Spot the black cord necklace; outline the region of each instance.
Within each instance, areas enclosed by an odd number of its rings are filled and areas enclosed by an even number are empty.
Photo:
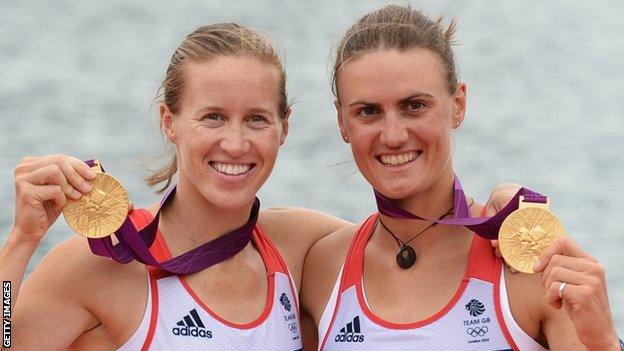
[[[408,244],[426,231],[431,228],[438,224],[434,222],[422,230],[407,241],[405,242],[396,236],[383,222],[380,217],[379,222],[382,226],[395,240],[399,246],[399,250],[396,256],[396,262],[398,266],[402,269],[407,269],[411,268],[414,264],[416,260],[417,256],[415,250]],[[449,215],[453,213],[454,206],[437,219],[440,220]],[[474,202],[472,198],[469,208],[470,208]]]

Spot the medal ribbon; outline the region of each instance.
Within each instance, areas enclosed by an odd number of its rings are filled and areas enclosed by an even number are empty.
[[[121,263],[127,263],[134,260],[177,275],[190,274],[202,270],[227,259],[237,254],[251,241],[252,232],[257,222],[260,205],[259,198],[255,198],[248,221],[242,226],[211,241],[203,244],[183,254],[163,262],[157,261],[149,250],[155,239],[158,228],[160,211],[165,203],[173,197],[176,187],[174,186],[166,193],[154,218],[146,227],[138,232],[128,216],[122,225],[114,234],[119,242],[114,245],[110,237],[95,239],[88,239],[91,250],[94,254],[112,259]],[[92,167],[95,160],[88,160],[87,164]]]
[[[457,176],[454,177],[454,199],[453,218],[448,219],[434,220],[427,219],[412,213],[396,205],[393,201],[376,190],[374,192],[379,212],[393,218],[423,220],[445,225],[464,226],[480,236],[490,240],[496,240],[502,223],[509,214],[518,209],[519,201],[519,196],[524,196],[524,202],[547,203],[547,197],[523,187],[519,190],[505,207],[492,217],[471,217],[465,194]]]

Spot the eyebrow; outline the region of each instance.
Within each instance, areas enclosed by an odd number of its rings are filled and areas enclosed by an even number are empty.
[[[218,106],[208,105],[201,107],[194,112],[195,115],[202,113],[203,111],[210,110],[222,113],[226,110]],[[273,113],[272,111],[261,107],[254,107],[249,110],[249,113],[272,114]]]
[[[434,96],[428,93],[422,92],[418,92],[399,100],[400,105],[401,104],[405,104],[409,102],[411,100],[415,98],[420,98],[424,97],[431,98],[435,98]],[[375,103],[368,102],[364,100],[358,100],[346,105],[350,107],[358,105],[377,105],[379,104]]]
[[[250,113],[254,113],[269,114],[271,114],[275,113],[271,110],[259,107],[256,107],[249,110]]]

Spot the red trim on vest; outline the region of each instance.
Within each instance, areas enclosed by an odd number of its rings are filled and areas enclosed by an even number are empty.
[[[362,285],[362,276],[365,248],[375,228],[379,214],[375,213],[368,218],[359,229],[353,239],[346,258],[341,280],[332,317],[325,336],[321,345],[324,347],[340,308],[342,294],[352,286],[356,287],[357,298],[361,309],[368,318],[377,324],[389,329],[402,330],[419,328],[432,323],[444,316],[455,306],[467,288],[470,278],[475,278],[492,283],[496,283],[496,271],[498,263],[492,247],[490,241],[473,234],[467,265],[464,276],[451,300],[438,312],[424,320],[410,323],[395,323],[384,320],[375,315],[367,306]],[[485,213],[485,207],[482,212]]]
[[[463,294],[476,267],[474,264],[478,255],[478,246],[477,242],[473,237],[466,269],[462,280],[453,296],[445,306],[433,315],[423,320],[409,323],[396,323],[384,320],[376,315],[370,309],[366,302],[362,285],[362,276],[364,261],[365,247],[373,233],[374,226],[367,222],[368,225],[363,226],[355,237],[358,244],[355,248],[357,252],[351,256],[351,261],[346,264],[346,272],[353,271],[349,275],[354,282],[360,307],[364,313],[370,320],[379,325],[389,329],[400,330],[415,329],[433,323],[442,317],[454,307]],[[368,219],[377,219],[378,215]]]
[[[290,277],[285,262],[260,225],[257,223],[252,233],[252,239],[260,254],[267,271],[268,292],[263,311],[257,319],[249,323],[243,324],[239,324],[228,321],[217,314],[206,305],[199,297],[188,283],[184,276],[178,276],[181,284],[198,305],[204,309],[207,313],[220,322],[230,327],[238,329],[252,329],[262,324],[269,316],[273,306],[275,291],[275,272],[280,272]],[[150,251],[158,261],[162,261],[170,259],[172,255],[160,230],[158,230],[153,244]],[[133,210],[140,215],[134,223],[137,228],[142,228],[148,224],[153,218],[152,214],[146,209]],[[149,267],[151,276],[156,280],[172,275],[171,273]],[[296,296],[292,283],[289,277],[289,282],[293,296]],[[295,301],[296,308],[298,308],[297,302]],[[150,324],[150,331],[152,327]]]
[[[259,317],[255,320],[249,323],[241,324],[235,323],[224,319],[211,309],[201,300],[183,277],[179,276],[180,281],[184,288],[200,307],[202,307],[209,315],[223,324],[236,329],[252,329],[262,324],[269,316],[273,306],[275,290],[275,279],[274,275],[270,275],[267,280],[268,282],[268,291],[264,309]]]
[[[505,338],[514,351],[520,350],[518,346],[516,345],[504,319],[501,303],[500,288],[501,280],[501,276],[503,268],[503,263],[502,259],[498,259],[496,263],[496,272],[495,270],[496,277],[494,283],[494,299],[495,309],[499,325],[503,333]]]
[[[159,271],[151,267],[147,267],[150,284],[150,287],[152,299],[150,321],[148,329],[148,333],[141,349],[141,351],[148,351],[151,344],[156,330],[156,326],[158,321],[159,297],[158,293],[157,278],[153,274]]]
[[[365,248],[377,224],[379,213],[376,213],[368,217],[367,219],[358,230],[354,238],[353,239],[347,255],[343,272],[343,278],[340,287],[339,292],[342,293],[353,285],[357,285],[362,279],[362,274]]]
[[[352,259],[350,258],[355,251],[358,236],[361,231],[368,230],[373,231],[375,224],[379,215],[377,212],[368,217],[357,231],[356,234],[352,240],[345,259],[345,263],[341,270],[341,278],[331,319],[321,345],[320,349],[321,351],[324,347],[330,334],[331,329],[334,323],[338,313],[343,291],[346,290],[345,286],[348,287],[354,285],[354,277],[350,277],[347,280],[347,269],[346,271],[347,263]],[[374,226],[372,230],[368,227]]]
[[[495,251],[491,244],[491,241],[483,238],[477,235],[474,235],[473,242],[473,246],[471,249],[470,263],[471,267],[470,276],[487,282],[494,283],[496,279],[496,267],[498,259],[495,254]]]

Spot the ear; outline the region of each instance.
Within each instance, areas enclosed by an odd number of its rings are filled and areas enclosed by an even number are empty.
[[[456,90],[453,97],[455,106],[453,118],[453,122],[452,128],[455,129],[459,128],[463,121],[465,116],[467,99],[467,85],[463,82],[458,82]]]
[[[289,130],[289,118],[291,114],[292,110],[292,109],[289,108],[285,116],[286,117],[281,118],[281,125],[280,146],[283,145],[288,134]]]
[[[177,139],[177,136],[174,129],[173,124],[173,115],[169,108],[165,103],[161,103],[159,108],[160,122],[161,128],[167,137],[171,142],[175,144]]]
[[[337,113],[337,119],[340,133],[345,143],[349,143],[350,141],[348,134],[345,127],[344,120],[344,116],[341,109],[341,105],[339,100],[335,98],[334,103],[334,105],[336,109]]]

